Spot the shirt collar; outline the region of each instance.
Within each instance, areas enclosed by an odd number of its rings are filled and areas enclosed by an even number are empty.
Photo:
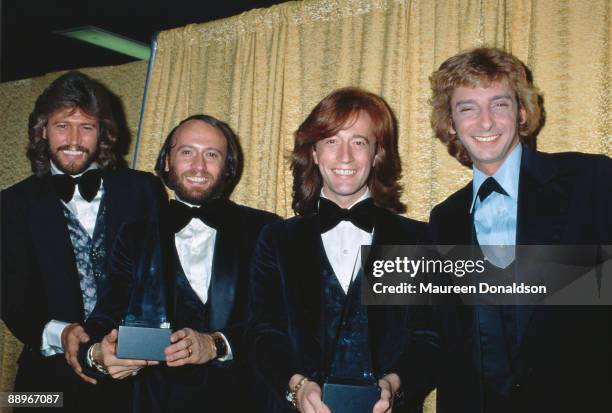
[[[518,199],[518,188],[520,171],[520,167],[522,155],[522,145],[518,144],[508,156],[500,167],[493,176],[495,179],[508,194],[509,197],[516,203]],[[476,205],[478,191],[483,183],[489,176],[474,166],[473,168],[472,195],[472,201],[470,211],[471,213]]]
[[[199,208],[201,205],[192,204],[187,202],[183,200],[176,194],[175,195],[175,200],[184,204],[192,208]]]
[[[362,196],[347,208],[348,209],[352,208],[353,206],[362,201],[366,199],[371,197],[371,195],[368,187]],[[320,197],[324,198],[329,200],[329,198],[325,195],[323,187],[321,190]]]
[[[78,174],[70,175],[74,178],[76,178],[82,175],[86,172],[93,169],[99,169],[99,165],[97,163],[93,162],[92,162],[87,169]],[[50,164],[50,168],[52,175],[55,175],[66,174],[58,168],[51,159]]]

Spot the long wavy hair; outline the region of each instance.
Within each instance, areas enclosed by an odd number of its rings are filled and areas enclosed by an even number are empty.
[[[114,149],[117,142],[118,128],[112,113],[112,109],[108,92],[101,84],[78,71],[71,71],[59,77],[49,85],[37,99],[33,110],[29,117],[28,131],[29,139],[27,150],[27,156],[30,160],[33,173],[38,176],[46,174],[50,168],[50,154],[48,140],[43,138],[44,130],[50,117],[55,113],[66,108],[79,109],[89,116],[97,118],[99,123],[98,138],[98,146],[94,161],[102,168],[114,169],[117,164],[117,159]]]
[[[227,153],[220,185],[215,192],[220,198],[228,198],[239,181],[242,173],[243,165],[243,156],[238,137],[232,130],[228,124],[209,115],[201,114],[197,114],[188,117],[175,126],[168,135],[161,148],[156,162],[155,169],[156,173],[169,188],[175,190],[171,187],[170,178],[170,173],[165,170],[166,160],[175,144],[173,137],[180,126],[189,121],[196,120],[206,123],[220,130],[227,142]]]
[[[323,183],[322,177],[313,157],[313,150],[318,141],[335,135],[349,123],[355,121],[361,111],[366,112],[372,120],[372,128],[376,141],[376,158],[367,183],[375,204],[397,213],[405,212],[406,207],[400,200],[402,188],[398,181],[401,176],[401,165],[398,152],[396,121],[391,110],[385,101],[379,96],[356,87],[347,87],[336,90],[322,100],[312,111],[294,134],[295,141],[292,155],[291,168],[293,175],[293,209],[297,215],[306,215],[314,211]]]
[[[526,117],[518,126],[521,142],[535,149],[536,137],[544,122],[544,111],[542,103],[542,97],[533,83],[531,72],[521,61],[511,54],[496,48],[481,47],[469,50],[454,56],[443,62],[430,78],[432,94],[430,102],[432,108],[431,117],[431,124],[437,138],[445,144],[450,155],[455,157],[461,164],[469,167],[473,164],[468,153],[455,133],[451,133],[450,128],[452,121],[451,100],[454,90],[459,87],[475,88],[480,87],[489,87],[495,82],[509,87],[514,91],[519,107],[525,109]]]

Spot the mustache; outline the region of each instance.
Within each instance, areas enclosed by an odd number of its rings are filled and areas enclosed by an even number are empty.
[[[74,146],[68,145],[64,145],[57,148],[57,152],[65,150],[79,151],[89,154],[90,152],[88,148],[78,145],[72,145]]]
[[[207,178],[211,180],[213,179],[213,177],[210,173],[206,172],[198,173],[197,171],[193,171],[191,170],[189,171],[183,172],[181,175],[181,177],[186,178],[190,177],[194,177],[198,176]]]

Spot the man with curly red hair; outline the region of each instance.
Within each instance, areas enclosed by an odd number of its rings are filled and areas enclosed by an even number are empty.
[[[335,91],[318,103],[296,132],[292,163],[293,177],[293,207],[298,216],[264,228],[257,245],[252,272],[252,299],[253,321],[248,335],[255,369],[267,388],[276,395],[268,411],[286,411],[292,407],[304,413],[329,412],[331,408],[323,402],[322,385],[332,378],[356,378],[380,387],[379,400],[371,407],[375,413],[389,410],[401,386],[400,378],[393,369],[400,355],[406,338],[403,321],[406,314],[403,309],[366,307],[361,304],[361,277],[359,253],[361,245],[414,244],[421,238],[425,224],[396,215],[406,210],[399,198],[401,188],[398,182],[401,170],[395,124],[391,110],[379,96],[357,88],[344,88]]]

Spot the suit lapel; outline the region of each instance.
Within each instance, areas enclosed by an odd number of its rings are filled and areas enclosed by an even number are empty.
[[[548,159],[531,150],[524,148],[519,183],[519,191],[517,221],[517,245],[558,244],[562,239],[563,232],[568,222],[568,213],[571,194],[562,172]]]
[[[429,224],[430,242],[440,245],[473,245],[475,240],[473,226],[473,216],[470,211],[472,200],[472,180],[467,185],[454,194],[446,201],[442,205],[445,207],[437,213],[434,211],[431,222]]]
[[[103,200],[106,211],[106,248],[108,253],[112,252],[113,245],[119,226],[122,221],[121,207],[124,198],[121,183],[117,181],[116,177],[111,171],[103,171],[103,181],[104,195]]]
[[[368,320],[368,338],[371,354],[372,368],[374,372],[380,372],[383,362],[382,358],[390,355],[382,353],[381,348],[385,345],[384,340],[387,335],[387,315],[397,310],[395,307],[377,306],[367,306]],[[388,245],[393,244],[393,240],[392,231],[397,231],[397,227],[393,224],[384,210],[378,207],[374,208],[374,232],[371,245],[376,246]],[[369,257],[362,257],[362,262],[369,260]],[[367,280],[364,273],[362,282]],[[364,268],[370,268],[369,264]]]
[[[448,245],[456,245],[460,246],[473,245],[476,250],[478,244],[474,224],[474,217],[471,210],[473,190],[473,184],[471,180],[457,195],[457,199],[453,207],[452,212],[442,224],[445,233],[453,234],[448,238],[443,241]],[[463,333],[467,349],[472,349],[472,357],[478,360],[480,352],[480,340],[475,339],[479,337],[477,312],[473,306],[460,303],[457,306],[457,321],[463,327],[459,330]],[[475,364],[480,368],[480,363]]]
[[[386,217],[384,213],[385,211],[379,207],[375,207],[374,212],[374,232],[372,240],[372,245],[387,245],[392,238],[390,231],[394,230],[393,226]]]
[[[521,165],[521,172],[519,180],[519,190],[517,220],[517,245],[533,245],[556,244],[561,242],[565,228],[568,222],[567,210],[569,212],[570,192],[564,180],[563,173],[550,161],[536,152],[524,147]],[[525,345],[524,340],[535,307],[524,305],[518,307],[517,314],[518,339],[522,349]],[[521,263],[517,261],[517,275],[521,274]]]
[[[476,236],[474,226],[474,219],[473,214],[470,209],[471,207],[473,190],[472,181],[467,186],[462,189],[460,203],[461,207],[457,208],[451,219],[448,223],[457,237],[458,238],[451,243],[454,245],[475,245]]]
[[[210,326],[211,330],[218,330],[226,325],[233,307],[234,301],[236,284],[238,282],[241,245],[240,244],[240,220],[236,219],[237,214],[230,214],[233,218],[225,221],[222,228],[218,229],[216,235],[209,293],[210,307]],[[237,209],[233,204],[227,208]]]
[[[457,204],[448,220],[443,223],[453,235],[451,239],[444,241],[450,245],[477,245],[477,241],[474,224],[474,217],[471,209],[473,190],[473,184],[471,180],[465,187],[461,189],[458,195]],[[461,304],[457,307],[459,321],[463,326],[462,330],[468,342],[468,348],[477,348],[479,351],[479,342],[474,343],[475,334],[474,330],[479,324],[475,323],[476,313],[473,306],[468,306]]]
[[[156,297],[155,302],[162,299],[165,313],[159,315],[164,317],[165,321],[173,320],[176,303],[175,294],[176,289],[175,282],[176,278],[175,274],[178,261],[176,250],[174,243],[174,235],[166,224],[168,222],[163,218],[166,211],[162,208],[149,216],[147,220],[147,226],[144,232],[143,249],[137,265],[136,279],[142,281],[146,277],[157,276],[163,290],[161,297]],[[155,274],[151,273],[153,270]]]
[[[67,300],[50,300],[50,306],[54,303],[62,303],[58,308],[52,308],[53,316],[65,321],[80,321],[74,317],[83,314],[83,308],[82,299],[75,302],[68,297],[81,297],[80,287],[74,254],[69,234],[66,220],[63,213],[61,201],[52,189],[50,175],[35,180],[36,186],[32,194],[31,203],[31,234],[33,242],[33,253],[37,254],[40,265],[47,281],[48,296],[65,297]]]
[[[318,219],[316,215],[309,215],[287,221],[286,231],[283,231],[280,247],[282,252],[280,256],[283,261],[282,266],[285,272],[286,290],[290,296],[288,300],[296,304],[290,310],[294,313],[291,318],[295,320],[296,328],[291,334],[295,347],[308,357],[313,363],[317,364],[316,369],[324,369],[323,339],[324,335],[322,316],[323,306],[322,274],[323,268],[321,267],[323,248],[321,239],[318,229]]]

